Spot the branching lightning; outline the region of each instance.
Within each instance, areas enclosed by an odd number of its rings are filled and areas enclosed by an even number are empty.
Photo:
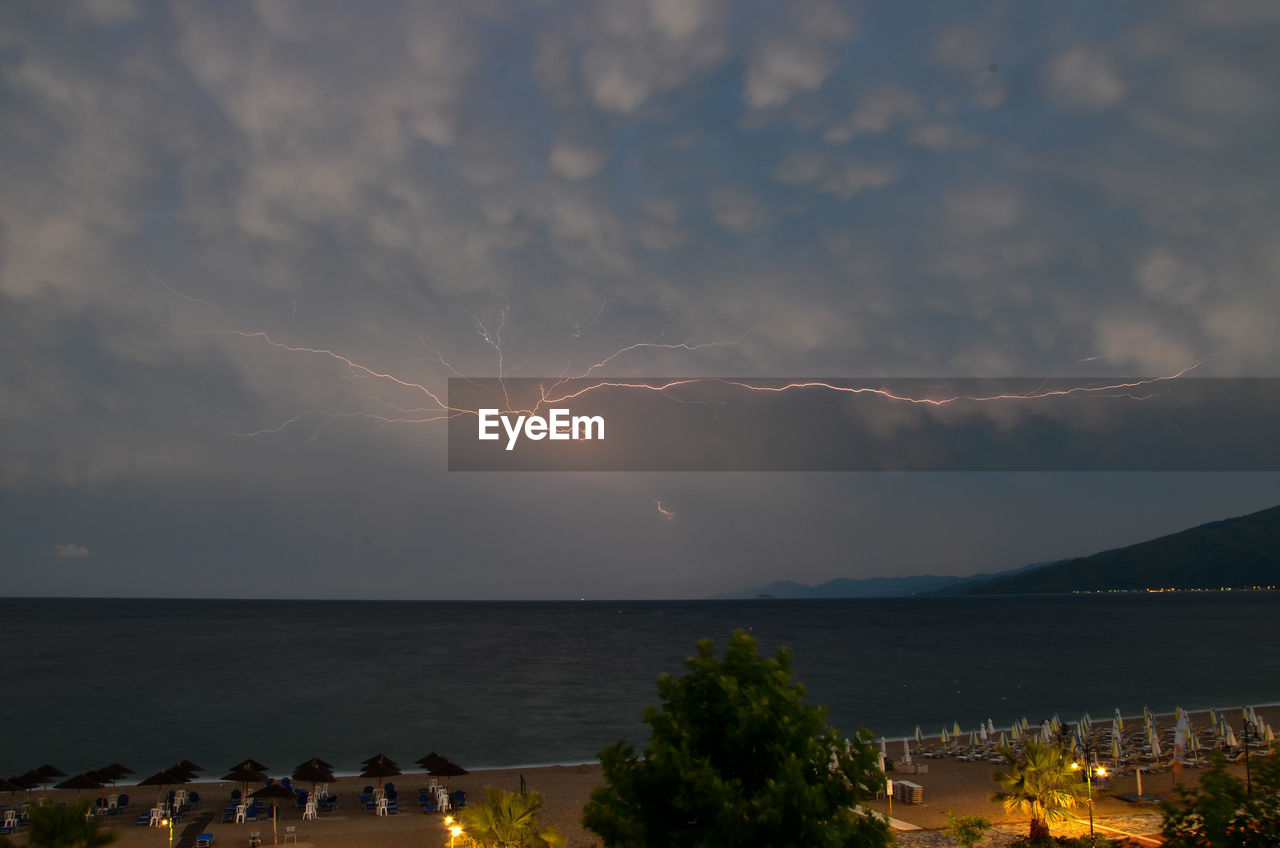
[[[1090,394],[1103,394],[1140,399],[1139,390],[1183,377],[1199,365],[1199,361],[1167,376],[1053,389],[1041,386],[1027,393],[957,394],[934,397],[903,394],[872,386],[850,386],[822,380],[784,382],[777,385],[761,385],[736,378],[694,377],[660,381],[619,378],[596,378],[592,376],[628,354],[649,350],[692,352],[739,345],[755,330],[749,330],[727,341],[669,343],[644,341],[622,346],[573,375],[566,368],[564,375],[539,388],[539,397],[526,409],[514,408],[505,382],[510,376],[502,339],[510,313],[510,301],[503,293],[493,292],[502,302],[496,325],[490,325],[465,307],[453,306],[468,318],[478,337],[493,351],[498,381],[503,393],[504,412],[533,414],[601,390],[615,389],[660,393],[675,401],[686,402],[674,392],[695,385],[717,385],[751,392],[776,394],[814,390],[855,395],[875,395],[894,402],[917,405],[944,406],[963,401],[985,403],[1022,401]],[[384,406],[391,412],[313,410],[297,414],[274,425],[234,434],[245,438],[279,433],[310,418],[366,420],[378,424],[424,424],[447,420],[462,415],[476,415],[476,410],[450,407],[439,391],[386,370],[367,365],[333,349],[283,343],[264,331],[217,329],[194,331],[193,335],[227,335],[265,344],[283,352],[328,358],[348,371],[345,379],[372,379],[422,396],[422,406],[403,406],[366,392],[348,388],[353,394]],[[428,355],[426,360],[438,365],[454,377],[472,380],[419,335],[419,342]],[[148,269],[147,273],[164,289],[193,303],[211,306],[223,317],[217,305],[179,292],[160,280]],[[604,301],[588,327],[598,322],[613,298]],[[581,336],[583,327],[575,325],[574,338]],[[656,501],[663,516],[673,516]]]

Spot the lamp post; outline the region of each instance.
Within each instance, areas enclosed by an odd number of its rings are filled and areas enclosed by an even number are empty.
[[[167,826],[168,832],[168,844],[169,848],[172,848],[173,844],[173,819],[171,816],[161,820],[161,826]]]
[[[1091,764],[1091,754],[1096,753],[1087,743],[1082,743],[1082,747],[1085,761],[1084,766],[1086,779],[1089,815],[1090,837],[1090,845],[1095,844],[1095,837],[1094,814],[1092,798],[1092,777],[1096,767],[1098,777],[1106,777],[1106,768],[1100,765],[1096,766]],[[1072,768],[1080,769],[1079,763],[1072,763]]]
[[[1243,739],[1244,759],[1246,774],[1246,794],[1251,796],[1251,778],[1248,752],[1249,748],[1250,723],[1248,717],[1247,709],[1242,709],[1243,721]]]

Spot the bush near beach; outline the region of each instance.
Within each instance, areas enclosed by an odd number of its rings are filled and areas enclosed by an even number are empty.
[[[1227,771],[1227,761],[1220,753],[1213,756],[1210,767],[1197,783],[1177,789],[1173,800],[1163,804],[1165,823],[1162,833],[1168,848],[1271,848],[1280,844],[1280,751],[1273,749],[1268,756],[1254,758],[1247,782]]]
[[[857,803],[874,796],[884,777],[867,733],[846,741],[827,722],[826,709],[806,703],[805,687],[792,679],[791,652],[782,647],[772,659],[757,655],[756,640],[741,630],[734,632],[722,661],[716,658],[711,641],[698,642],[697,655],[685,661],[688,673],[678,678],[665,674],[657,681],[662,707],[646,709],[644,719],[653,731],[641,757],[623,740],[600,752],[606,785],[594,791],[584,810],[584,825],[601,837],[606,848],[711,848],[765,848],[800,845],[821,848],[854,845],[875,848],[892,844],[887,824],[853,812]]]

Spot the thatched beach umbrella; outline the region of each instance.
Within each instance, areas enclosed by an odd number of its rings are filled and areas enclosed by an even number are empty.
[[[327,783],[336,779],[330,766],[324,761],[317,757],[313,757],[310,761],[300,764],[292,773],[293,780],[311,782],[312,786],[312,797],[314,798],[318,783],[323,782]]]
[[[114,760],[113,762],[97,770],[97,774],[101,776],[106,776],[106,781],[111,781],[114,793],[118,779],[129,774],[133,774],[134,771]]]
[[[466,769],[455,763],[447,758],[441,757],[439,762],[428,769],[428,773],[434,776],[446,778],[446,783],[448,778],[458,776],[462,776],[469,773]]]
[[[96,774],[89,774],[82,772],[69,778],[54,786],[58,789],[72,789],[76,790],[76,799],[79,800],[81,792],[86,789],[98,789],[102,787],[103,783]]]
[[[22,785],[28,792],[28,796],[31,789],[41,788],[51,783],[52,779],[41,772],[37,769],[32,769],[15,778],[10,779]]]
[[[155,786],[160,787],[157,797],[157,806],[160,805],[163,794],[163,787],[189,782],[189,776],[184,772],[175,772],[169,769],[164,769],[139,782],[137,786]]]
[[[10,805],[14,804],[16,792],[23,789],[22,787],[15,783],[14,783],[0,775],[0,792],[7,791],[11,792],[11,800]]]
[[[248,760],[236,766],[227,774],[223,776],[220,780],[237,782],[242,784],[242,798],[248,795],[248,787],[249,783],[265,782],[269,780],[268,776],[258,769],[252,768],[247,764],[254,761]]]
[[[431,753],[415,761],[416,764],[421,766],[429,771],[433,766],[445,761],[445,758],[433,751]]]
[[[232,771],[242,768],[260,772],[266,772],[270,768],[266,765],[252,758],[246,758],[245,760],[231,767]]]
[[[254,790],[253,795],[255,800],[261,798],[272,799],[293,798],[293,792],[279,783],[270,783],[264,787]],[[278,844],[277,830],[278,810],[279,804],[272,804],[273,844]]]
[[[197,777],[197,771],[184,765],[180,762],[169,767],[166,771],[175,776],[181,777],[180,783],[185,783],[189,782]]]
[[[9,782],[17,786],[25,792],[29,800],[31,790],[41,785],[46,780],[43,775],[33,769],[21,775],[9,777]]]
[[[332,771],[334,767],[333,765],[317,756],[314,756],[303,763],[301,763],[295,768],[301,768],[308,765],[314,765],[327,770]]]
[[[381,791],[384,777],[399,775],[403,773],[397,763],[381,754],[364,761],[360,777],[377,778],[380,792]]]

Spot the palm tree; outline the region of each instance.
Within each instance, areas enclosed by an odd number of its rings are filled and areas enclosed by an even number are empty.
[[[44,804],[33,806],[30,812],[30,824],[26,839],[26,848],[99,848],[115,842],[119,837],[116,833],[103,829],[100,823],[87,818],[91,803],[86,800],[76,804],[63,807]]]
[[[991,795],[991,800],[1001,802],[1007,812],[1029,813],[1031,817],[1029,838],[1032,843],[1048,840],[1050,836],[1049,822],[1066,819],[1066,811],[1074,808],[1084,795],[1086,788],[1080,781],[1078,772],[1072,769],[1070,756],[1064,748],[1028,741],[1020,755],[1008,748],[1001,748],[999,752],[1007,764],[1007,769],[994,771],[993,778],[1003,789]]]
[[[468,835],[474,842],[487,848],[559,848],[566,842],[554,828],[542,828],[539,823],[542,801],[540,793],[534,792],[525,794],[509,792],[486,786],[486,800],[466,807],[462,812],[462,820]]]

